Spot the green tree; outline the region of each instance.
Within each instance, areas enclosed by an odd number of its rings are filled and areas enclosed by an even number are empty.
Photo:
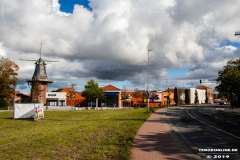
[[[97,95],[98,99],[102,100],[101,101],[105,100],[105,102],[107,97],[105,96],[103,91],[102,88],[99,88],[98,97]],[[101,110],[102,108],[102,102],[101,104]]]
[[[223,67],[223,70],[221,70],[217,73],[219,74],[217,80],[216,80],[219,85],[214,88],[218,91],[218,92],[223,94],[226,98],[230,98],[232,100],[235,98],[237,98],[238,103],[238,107],[240,105],[239,101],[240,101],[240,64],[240,59],[236,59],[236,61],[231,60],[227,62],[227,65]]]
[[[63,89],[64,88],[60,88],[56,90],[52,90],[51,92],[61,92]]]
[[[218,99],[218,98],[217,94],[214,94],[214,99]]]
[[[177,87],[175,87],[174,92],[174,100],[176,104],[177,107],[178,104],[178,96]]]
[[[6,101],[4,99],[0,99],[0,110],[4,110],[7,109],[7,106],[11,105]]]
[[[147,99],[147,92],[145,90],[142,95],[143,100],[144,99]]]
[[[208,103],[209,99],[208,101],[207,91],[206,89],[205,97],[206,95],[205,103]]]
[[[137,88],[134,90],[133,97],[137,98],[136,99],[136,103],[137,101],[137,99],[141,97],[142,95],[139,93]],[[139,105],[140,107],[140,103],[139,101]],[[137,106],[137,103],[136,104]]]
[[[189,94],[189,90],[187,89],[185,89],[185,104],[189,104],[190,103]]]
[[[98,99],[100,88],[99,90],[99,86],[98,83],[95,83],[94,80],[91,79],[91,80],[87,82],[88,83],[84,86],[85,88],[86,89],[82,92],[82,96],[86,98],[86,100],[91,102],[91,108],[92,106],[92,101],[96,100],[97,97]]]
[[[0,99],[7,99],[11,98],[11,94],[14,94],[16,85],[17,83],[18,77],[17,79],[18,74],[17,71],[19,70],[19,66],[12,61],[6,58],[3,58],[0,54]]]
[[[198,93],[196,89],[195,91],[195,103],[194,101],[195,104],[199,103],[198,97]]]

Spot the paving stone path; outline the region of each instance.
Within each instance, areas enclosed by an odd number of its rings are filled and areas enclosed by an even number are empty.
[[[163,108],[158,110],[150,116],[146,122],[141,126],[137,133],[133,142],[133,145],[131,151],[131,160],[183,160],[188,159],[186,155],[182,152],[180,148],[175,142],[172,138],[168,130],[165,125],[166,125],[168,121],[166,115],[167,108]]]

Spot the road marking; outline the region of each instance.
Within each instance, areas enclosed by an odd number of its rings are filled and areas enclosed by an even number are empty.
[[[225,121],[231,123],[232,124],[239,125],[237,124],[229,121]]]
[[[239,125],[238,124],[228,121],[226,121],[227,122],[235,125]],[[205,110],[205,108],[203,109],[205,113],[210,115],[212,114],[207,113]],[[214,118],[221,119],[219,118],[214,116]],[[224,110],[224,109],[223,108],[223,110]]]
[[[203,109],[205,113],[211,115],[211,114],[206,112],[205,109],[206,108]]]
[[[189,114],[188,109],[187,107],[186,110],[187,112],[190,116],[198,121],[211,127],[222,132],[232,136],[236,138],[240,139],[240,137],[234,135],[225,131],[211,125],[200,120],[196,118],[190,114]]]

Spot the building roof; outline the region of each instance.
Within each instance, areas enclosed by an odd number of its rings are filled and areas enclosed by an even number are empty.
[[[212,89],[212,88],[202,85],[203,86],[196,87],[196,89]]]
[[[102,90],[122,90],[111,85],[107,85],[107,86],[102,87]]]
[[[71,89],[72,88],[63,88],[61,92],[69,92]]]

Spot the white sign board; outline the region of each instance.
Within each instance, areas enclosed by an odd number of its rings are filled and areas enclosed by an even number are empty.
[[[31,103],[19,104],[15,103],[14,108],[14,119],[25,118],[34,118],[34,106],[36,106],[41,105],[41,106],[44,104],[37,104]]]
[[[154,102],[161,102],[162,100],[162,93],[154,93],[159,97],[156,99],[154,99]]]

